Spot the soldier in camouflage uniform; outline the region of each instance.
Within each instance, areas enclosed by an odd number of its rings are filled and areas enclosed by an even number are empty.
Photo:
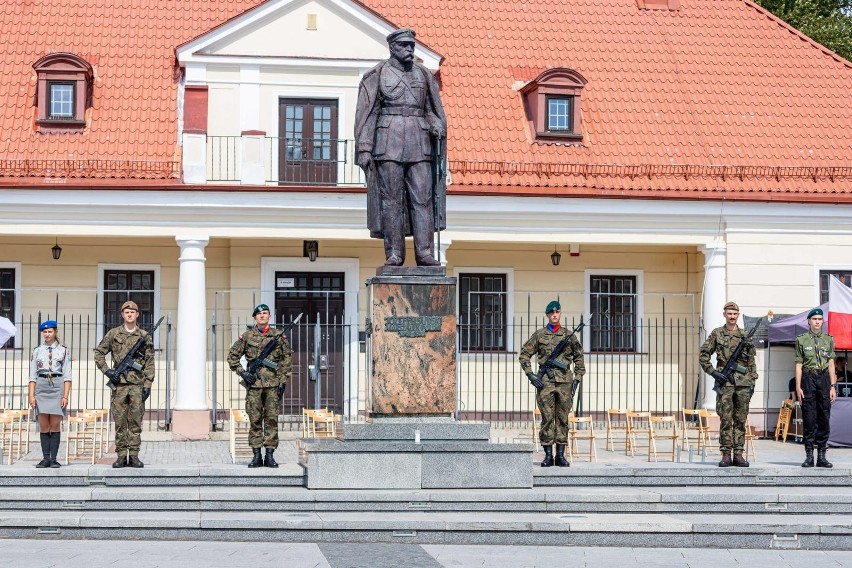
[[[539,378],[532,372],[531,359],[535,355],[540,366],[549,358],[559,343],[572,331],[560,325],[561,307],[558,301],[551,301],[547,306],[545,312],[549,321],[547,326],[537,330],[523,346],[518,359],[523,370],[537,391],[537,405],[541,412],[540,441],[544,449],[545,457],[541,463],[541,467],[549,467],[554,465],[552,444],[556,443],[556,466],[566,467],[571,464],[564,458],[565,448],[568,441],[568,416],[573,407],[572,383],[574,379],[581,380],[586,371],[582,347],[575,334],[557,358],[566,364],[568,370],[553,369],[553,376],[545,375]],[[573,373],[570,367],[573,362]]]
[[[726,383],[721,390],[721,395],[717,397],[716,411],[720,418],[720,432],[719,436],[722,458],[718,467],[749,467],[749,462],[743,457],[746,423],[748,417],[750,400],[753,393],[757,374],[755,360],[755,349],[749,338],[748,344],[741,352],[737,362],[746,372],[733,371],[734,384]],[[705,373],[710,374],[716,370],[722,370],[740,341],[746,340],[746,333],[736,324],[740,313],[737,303],[729,302],[724,305],[723,314],[727,324],[712,331],[700,349],[700,364]],[[714,352],[717,356],[716,369],[712,367],[711,356]]]
[[[253,452],[253,458],[247,467],[254,468],[263,466],[274,468],[278,467],[273,455],[279,443],[278,432],[278,417],[280,401],[291,374],[291,361],[292,351],[286,338],[280,330],[269,327],[270,311],[266,304],[261,304],[255,307],[253,314],[256,324],[240,336],[230,349],[228,359],[229,367],[241,377],[241,383],[248,388],[246,396],[246,411],[250,419],[250,428],[248,440]],[[270,341],[277,341],[277,345],[266,358],[278,367],[274,370],[268,366],[261,365],[254,376],[243,367],[240,360],[244,355],[249,365],[255,360]],[[261,446],[266,448],[265,459],[261,459]]]
[[[117,458],[112,467],[121,468],[126,466],[140,468],[145,465],[138,458],[141,442],[142,421],[145,410],[144,403],[150,395],[155,374],[154,367],[154,351],[151,335],[137,326],[139,311],[137,304],[131,300],[122,305],[121,314],[125,323],[108,331],[94,351],[94,361],[99,370],[119,384],[112,393],[111,405],[116,429],[116,448]],[[141,372],[131,369],[126,376],[115,377],[113,369],[133,347],[140,337],[145,339],[143,354],[137,361],[142,367]],[[108,366],[105,358],[109,352],[112,356],[112,367]]]
[[[795,370],[796,394],[802,406],[803,434],[806,453],[806,459],[801,465],[806,468],[814,466],[813,449],[816,444],[818,451],[817,467],[830,468],[834,465],[827,461],[826,452],[830,429],[830,413],[831,405],[836,399],[836,377],[834,340],[832,336],[822,332],[824,317],[823,311],[819,308],[813,308],[808,315],[809,331],[796,337],[795,348]]]

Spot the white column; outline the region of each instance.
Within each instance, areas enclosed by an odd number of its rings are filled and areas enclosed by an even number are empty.
[[[206,382],[206,362],[207,336],[203,331],[206,327],[206,304],[205,261],[204,250],[209,241],[207,236],[177,236],[176,240],[181,252],[179,259],[179,283],[177,321],[176,394],[174,407],[176,411],[207,411]]]
[[[726,260],[726,244],[722,241],[714,241],[713,243],[700,247],[705,257],[705,266],[704,285],[702,299],[702,319],[704,328],[707,333],[724,324],[723,307],[727,301]],[[709,409],[715,409],[716,403],[716,393],[712,390],[714,379],[708,375],[704,375],[705,385],[705,392],[703,402],[703,407]]]

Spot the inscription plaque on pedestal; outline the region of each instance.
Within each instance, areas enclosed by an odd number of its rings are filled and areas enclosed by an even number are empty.
[[[399,416],[451,416],[455,413],[456,390],[456,330],[455,301],[456,279],[448,277],[397,277],[378,276],[368,280],[370,295],[371,357],[370,414],[376,417]]]

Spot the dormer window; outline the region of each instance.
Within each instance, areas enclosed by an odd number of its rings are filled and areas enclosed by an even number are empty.
[[[554,68],[545,71],[524,86],[521,90],[524,99],[525,111],[531,130],[533,140],[545,142],[580,142],[583,138],[581,120],[581,94],[587,80],[578,72],[568,68]]]
[[[39,59],[33,66],[37,74],[38,81],[36,98],[37,112],[37,123],[40,131],[75,131],[84,129],[86,109],[91,105],[93,74],[92,66],[76,55],[69,53],[53,53]]]

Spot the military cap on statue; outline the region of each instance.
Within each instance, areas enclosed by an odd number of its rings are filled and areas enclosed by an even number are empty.
[[[252,313],[252,317],[255,317],[259,312],[264,311],[270,311],[270,309],[268,305],[264,304],[258,304],[254,309]]]
[[[39,332],[41,332],[49,328],[57,329],[57,321],[55,320],[46,320],[40,324],[38,328]]]
[[[738,306],[735,302],[731,301],[730,301],[725,304],[723,309],[726,310],[740,311]]]
[[[561,306],[559,302],[557,301],[550,301],[552,302],[548,303],[545,312],[545,314],[549,314],[552,312],[557,311],[561,311]]]
[[[410,28],[401,28],[396,30],[388,35],[386,37],[388,44],[399,41],[411,42],[415,41],[416,34],[414,30]]]
[[[818,307],[811,310],[810,310],[807,316],[807,320],[816,315],[823,316],[824,314],[822,309]]]

